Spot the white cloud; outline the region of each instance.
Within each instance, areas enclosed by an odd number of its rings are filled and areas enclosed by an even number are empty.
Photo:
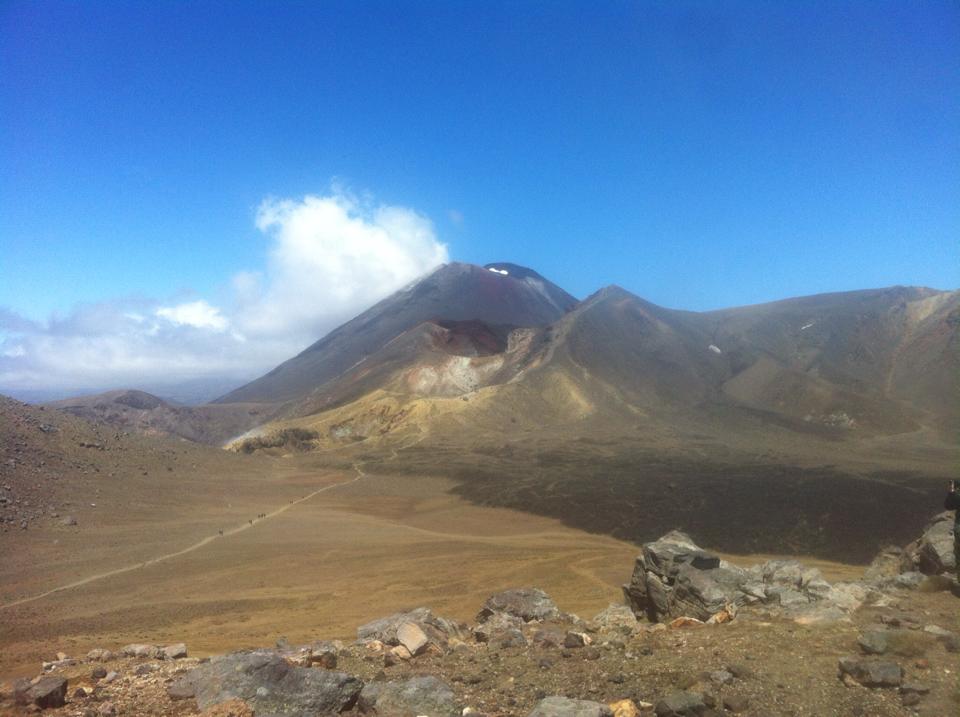
[[[156,310],[156,316],[163,318],[178,326],[189,326],[221,332],[228,328],[228,321],[221,313],[219,308],[212,306],[205,301],[199,300],[193,302],[185,303],[170,307],[162,307]]]
[[[240,327],[245,333],[260,335],[302,334],[318,337],[373,303],[447,260],[447,247],[438,242],[431,221],[411,209],[388,206],[372,207],[339,190],[328,196],[307,196],[300,200],[267,199],[258,209],[256,223],[272,240],[268,266],[264,276],[251,276],[248,272],[233,278],[242,295],[236,316]]]
[[[265,372],[384,297],[448,260],[447,247],[437,239],[431,220],[409,208],[371,204],[337,188],[326,196],[265,200],[256,211],[255,224],[269,242],[267,265],[230,277],[228,297],[219,307],[203,299],[169,301],[121,299],[79,306],[66,316],[53,316],[45,322],[30,321],[0,306],[0,392],[54,389],[94,391],[118,387],[159,386],[200,379],[245,381]]]

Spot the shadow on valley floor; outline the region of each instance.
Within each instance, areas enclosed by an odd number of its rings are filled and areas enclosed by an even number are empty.
[[[671,529],[681,529],[709,548],[733,554],[774,553],[805,555],[849,563],[868,563],[885,544],[903,545],[916,538],[929,518],[940,510],[944,478],[890,471],[858,475],[829,466],[814,468],[768,463],[719,462],[652,451],[625,457],[585,455],[580,446],[526,453],[515,450],[505,453],[480,448],[469,452],[414,446],[389,461],[390,472],[430,473],[443,464],[445,474],[460,483],[454,492],[475,504],[509,508],[559,519],[570,526],[640,544],[655,539]]]

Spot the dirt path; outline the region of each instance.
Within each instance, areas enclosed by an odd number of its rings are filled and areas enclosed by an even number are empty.
[[[356,519],[372,525],[387,527],[402,531],[406,531],[451,542],[466,542],[497,545],[508,544],[517,544],[522,546],[540,539],[547,541],[566,540],[571,539],[571,533],[561,530],[556,530],[498,535],[479,535],[468,533],[453,533],[434,530],[413,525],[389,520],[379,517],[357,513]],[[587,534],[581,535],[577,534],[575,538],[577,544],[593,543],[598,547],[604,547],[619,544],[617,540],[598,535]]]
[[[355,483],[366,475],[357,464],[353,465],[358,475],[351,480],[326,486],[308,494],[258,518],[231,529],[221,531],[214,535],[206,537],[184,549],[155,557],[146,561],[98,574],[54,588],[39,594],[23,598],[0,605],[0,610],[36,601],[54,594],[79,587],[103,579],[151,566],[198,550],[214,541],[241,533],[266,520],[277,517],[296,505],[309,500],[323,492]]]

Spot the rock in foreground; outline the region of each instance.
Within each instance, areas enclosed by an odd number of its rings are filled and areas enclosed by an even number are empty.
[[[536,620],[549,620],[559,616],[560,612],[555,604],[544,591],[534,588],[520,588],[503,591],[488,598],[477,617],[478,622],[483,622],[495,614],[504,613],[521,619],[525,622],[530,622]]]
[[[449,686],[434,676],[422,676],[403,681],[381,682],[369,682],[361,692],[359,704],[361,710],[379,715],[389,715],[393,717],[458,717],[460,713],[454,693]]]
[[[43,709],[60,707],[64,705],[68,686],[68,681],[62,677],[46,676],[34,683],[28,681],[19,683],[14,689],[15,703],[22,705],[28,705]]]
[[[597,702],[567,698],[560,696],[546,697],[538,703],[533,711],[529,713],[528,717],[612,717],[612,712],[608,706]]]
[[[344,673],[317,669],[294,667],[273,650],[234,653],[217,657],[191,671],[171,686],[171,696],[183,697],[192,692],[200,708],[205,709],[234,698],[239,698],[249,703],[258,715],[303,715],[339,713],[354,704],[364,684],[358,678]]]

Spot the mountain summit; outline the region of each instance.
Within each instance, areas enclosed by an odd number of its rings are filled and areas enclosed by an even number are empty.
[[[217,403],[253,402],[258,403],[280,403],[302,399],[316,389],[347,371],[407,331],[426,321],[478,321],[492,325],[519,327],[540,327],[555,322],[578,303],[575,298],[531,269],[508,263],[489,264],[485,267],[461,263],[449,263],[383,300],[260,378],[218,399]]]

